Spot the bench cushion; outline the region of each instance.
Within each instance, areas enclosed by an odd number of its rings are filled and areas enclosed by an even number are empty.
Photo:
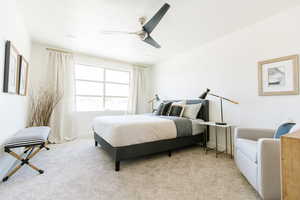
[[[47,141],[49,135],[51,130],[49,127],[43,126],[41,127],[36,127],[26,128],[19,131],[10,139],[8,140],[4,146],[4,147],[9,148],[23,147],[27,146],[36,145],[42,144]]]

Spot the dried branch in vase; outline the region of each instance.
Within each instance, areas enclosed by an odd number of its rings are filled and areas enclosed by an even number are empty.
[[[38,126],[49,126],[50,124],[51,116],[53,112],[53,111],[59,102],[62,98],[63,94],[61,94],[57,92],[53,92],[49,90],[43,90],[45,91],[40,91],[36,96],[32,94],[31,97],[31,107],[30,105],[31,110],[28,125],[29,127]]]

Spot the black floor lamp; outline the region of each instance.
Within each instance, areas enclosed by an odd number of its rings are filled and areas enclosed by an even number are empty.
[[[216,122],[217,125],[226,125],[228,124],[224,122],[223,115],[223,100],[229,101],[230,102],[234,104],[240,104],[237,102],[224,97],[214,94],[210,93],[210,89],[207,89],[204,93],[199,96],[199,98],[204,99],[206,99],[207,95],[210,95],[216,97],[220,99],[220,110],[221,118],[221,122]]]

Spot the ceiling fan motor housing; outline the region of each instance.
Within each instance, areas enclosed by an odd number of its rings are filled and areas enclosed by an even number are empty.
[[[140,17],[139,20],[140,24],[143,25],[144,25],[146,21],[146,17],[144,16],[142,17]]]
[[[139,31],[138,30],[137,35],[141,38],[139,39],[143,40],[148,37],[149,34],[145,31],[143,30]]]

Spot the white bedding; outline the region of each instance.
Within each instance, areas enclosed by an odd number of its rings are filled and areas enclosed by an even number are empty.
[[[95,132],[114,147],[118,147],[131,145],[168,139],[172,139],[177,137],[176,125],[173,121],[155,116],[149,115],[126,115],[122,116],[111,116],[99,117],[95,118],[92,125]],[[203,131],[203,127],[196,123],[197,120],[192,120],[193,128],[193,134],[198,134]]]

